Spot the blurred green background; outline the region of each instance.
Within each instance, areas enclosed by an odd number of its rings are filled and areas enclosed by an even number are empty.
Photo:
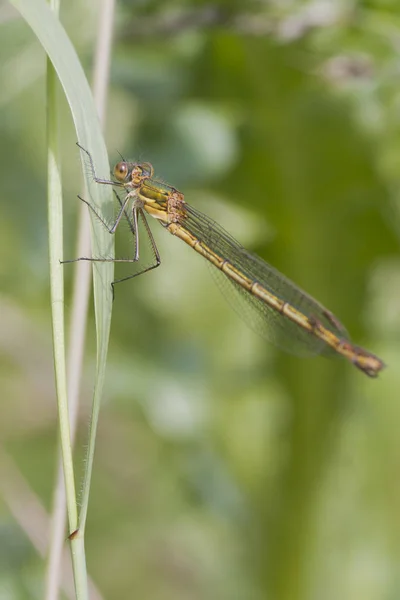
[[[162,256],[162,267],[116,288],[107,382],[99,431],[87,534],[88,571],[104,598],[271,600],[397,600],[400,596],[400,438],[397,430],[400,417],[400,191],[400,7],[396,1],[179,2],[117,2],[106,134],[111,164],[123,157],[152,162],[159,177],[183,191],[188,202],[213,217],[248,248],[256,252],[332,310],[348,328],[353,340],[382,357],[388,366],[377,380],[371,380],[344,360],[302,359],[279,352],[251,331],[230,308],[214,284],[204,260],[156,224],[150,223]],[[33,34],[4,1],[0,5],[0,397],[0,600],[42,598],[44,563],[37,549],[46,537],[35,503],[50,511],[57,452],[57,422],[50,327],[46,205],[45,56]],[[79,155],[69,111],[62,99],[62,145],[64,173],[66,258],[74,257],[81,181]],[[99,4],[94,0],[64,3],[61,17],[90,78]],[[82,470],[95,361],[95,334],[93,317],[89,326],[76,464]],[[116,248],[123,256],[133,248],[127,232],[121,229]],[[73,267],[64,269],[70,290]],[[66,312],[71,313],[67,289]]]

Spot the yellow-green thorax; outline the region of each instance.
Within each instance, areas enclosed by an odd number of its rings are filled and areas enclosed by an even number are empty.
[[[153,179],[154,169],[150,163],[132,163],[121,161],[114,168],[113,174],[117,181],[127,192],[130,196],[138,199],[142,202],[143,208],[149,215],[166,223],[181,222],[185,215],[184,204],[184,195],[173,187]]]

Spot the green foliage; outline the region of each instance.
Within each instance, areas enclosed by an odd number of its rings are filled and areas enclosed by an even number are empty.
[[[328,307],[346,324],[354,341],[383,357],[389,367],[373,382],[343,360],[293,358],[271,347],[246,327],[220,296],[199,256],[151,222],[162,258],[161,268],[116,288],[110,354],[88,526],[88,570],[105,597],[166,599],[195,598],[300,600],[398,597],[399,526],[398,444],[400,329],[398,299],[400,286],[398,146],[400,128],[396,71],[400,12],[396,3],[375,2],[359,4],[352,10],[343,2],[327,13],[326,3],[219,3],[210,14],[208,3],[122,2],[117,9],[106,137],[111,161],[124,157],[152,161],[157,175],[182,191],[188,201],[214,218],[246,246],[262,256]],[[1,437],[44,504],[50,505],[48,453],[54,451],[54,396],[51,365],[44,195],[45,168],[42,53],[21,21],[2,21],[0,43],[2,49],[0,111],[0,236],[2,295],[0,384],[3,391]],[[21,582],[37,596],[42,566],[26,549],[16,552],[12,541],[22,537],[5,502],[0,513],[3,524],[2,546],[8,544],[21,572],[0,573],[0,586],[9,586],[22,599]],[[74,257],[76,194],[80,192],[78,155],[71,123],[63,123],[66,212],[66,256]],[[64,7],[63,19],[84,62],[91,63],[97,3]],[[84,396],[91,399],[94,325],[90,328]],[[133,250],[128,230],[118,231],[117,252],[124,257]],[[86,442],[86,418],[83,414],[77,452]],[[34,472],[46,464],[47,478]]]

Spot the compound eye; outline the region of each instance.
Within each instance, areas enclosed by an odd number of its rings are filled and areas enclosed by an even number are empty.
[[[152,165],[150,163],[146,162],[147,163],[143,163],[140,165],[142,170],[143,176],[146,177],[152,178],[154,174],[154,170]]]
[[[121,182],[125,180],[127,176],[129,171],[128,166],[126,162],[121,161],[115,165],[113,172],[114,177],[119,181],[121,181]]]

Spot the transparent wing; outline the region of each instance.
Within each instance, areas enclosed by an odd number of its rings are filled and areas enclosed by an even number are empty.
[[[291,305],[307,317],[316,320],[341,339],[349,339],[346,329],[328,310],[270,265],[257,256],[250,253],[218,224],[189,205],[185,203],[185,215],[182,220],[182,224],[189,232],[220,257],[231,264],[248,278],[260,284],[270,293]],[[232,280],[222,271],[212,266],[212,275],[229,303],[251,328],[277,346],[293,354],[308,356],[323,353],[331,354],[332,350],[326,343],[288,318]]]

